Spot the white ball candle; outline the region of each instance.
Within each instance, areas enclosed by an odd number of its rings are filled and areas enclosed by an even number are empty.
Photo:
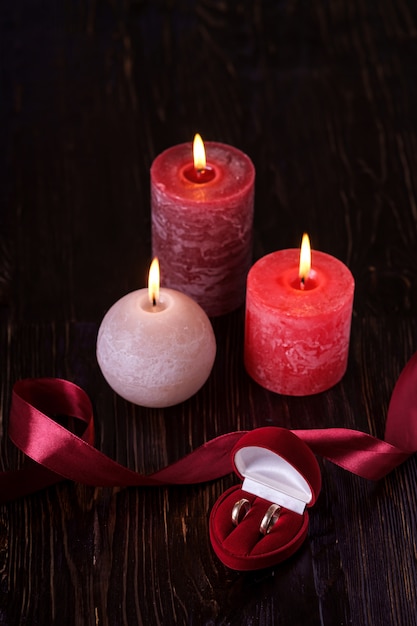
[[[157,268],[157,281],[153,282],[151,269],[148,289],[141,289],[125,295],[110,308],[100,325],[97,342],[97,359],[101,370],[108,384],[122,397],[135,404],[148,407],[168,407],[184,401],[192,396],[203,386],[210,374],[216,354],[216,341],[209,318],[198,304],[185,294],[169,289],[159,289],[159,268]]]

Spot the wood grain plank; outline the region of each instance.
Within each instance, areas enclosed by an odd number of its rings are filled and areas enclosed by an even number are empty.
[[[96,445],[105,453],[137,471],[150,472],[178,458],[214,436],[234,430],[270,425],[298,428],[346,426],[382,437],[392,385],[417,346],[415,253],[417,234],[416,168],[417,148],[415,69],[417,57],[417,8],[411,0],[310,2],[180,0],[42,3],[5,1],[0,12],[1,115],[0,310],[1,467],[16,467],[24,460],[6,438],[12,383],[25,376],[63,376],[81,385],[92,398],[96,420]],[[0,508],[0,624],[92,624],[281,625],[416,624],[417,544],[415,507],[416,459],[412,458],[378,484],[370,484],[322,460],[323,492],[310,514],[310,537],[301,550],[283,565],[253,573],[237,573],[223,566],[211,550],[207,520],[217,497],[238,480],[233,475],[206,485],[160,489],[96,489],[66,482]],[[211,377],[197,395],[181,405],[164,410],[136,407],[115,396],[100,374],[95,357],[96,331],[105,312],[120,296],[145,284],[150,257],[149,169],[155,155],[172,144],[190,140],[197,130],[206,138],[233,144],[250,154],[257,169],[254,259],[276,249],[298,246],[302,232],[307,229],[315,246],[347,262],[355,275],[356,286],[349,365],[342,383],[318,397],[285,398],[258,387],[246,374],[243,365],[244,310],[212,321],[219,349]]]

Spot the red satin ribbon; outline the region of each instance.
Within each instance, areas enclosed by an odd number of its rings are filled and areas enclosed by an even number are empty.
[[[209,481],[232,472],[231,450],[245,431],[232,432],[211,440],[176,462],[150,475],[142,475],[121,465],[94,448],[94,427],[92,406],[86,393],[79,387],[69,381],[53,378],[19,380],[14,384],[9,423],[9,438],[31,460],[23,469],[0,473],[0,498],[2,502],[28,494],[65,479],[93,486],[157,486],[173,484],[191,484]],[[351,472],[367,479],[378,480],[404,461],[417,450],[417,352],[404,368],[393,391],[387,415],[385,440],[380,440],[360,431],[338,428],[293,431],[319,455]],[[82,436],[78,435],[58,423],[52,416],[72,416],[83,425]]]

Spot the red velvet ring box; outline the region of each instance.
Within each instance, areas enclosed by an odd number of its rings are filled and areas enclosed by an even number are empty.
[[[308,533],[308,515],[306,508],[314,504],[319,494],[321,486],[321,477],[319,465],[312,451],[302,440],[289,430],[277,427],[264,427],[249,432],[242,436],[232,450],[232,459],[235,471],[243,481],[242,486],[235,486],[227,490],[215,503],[210,516],[210,537],[213,548],[220,560],[227,566],[233,569],[242,571],[259,569],[275,565],[291,556],[302,544]],[[262,535],[260,528],[263,517],[273,502],[281,507],[280,515],[268,534]],[[232,519],[232,512],[235,504],[242,498],[249,500],[250,509],[236,526]]]

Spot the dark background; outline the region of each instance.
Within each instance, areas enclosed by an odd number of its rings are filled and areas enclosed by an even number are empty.
[[[96,412],[96,447],[131,468],[148,473],[178,458],[214,436],[234,430],[276,425],[297,429],[344,425],[382,437],[389,398],[399,373],[416,348],[417,140],[417,5],[411,0],[235,0],[124,0],[3,0],[0,10],[0,130],[1,154],[0,281],[2,441],[2,468],[18,467],[23,459],[6,437],[12,384],[20,377],[60,376],[80,384],[91,397]],[[229,625],[416,625],[417,587],[416,461],[415,456],[379,483],[370,483],[322,460],[323,490],[310,516],[309,538],[298,553],[281,566],[244,575],[225,568],[210,549],[207,518],[217,497],[237,479],[232,476],[204,485],[155,489],[96,489],[67,482],[0,507],[0,624],[120,625],[155,624]],[[144,285],[151,257],[149,168],[155,155],[171,145],[191,140],[196,131],[205,139],[233,144],[251,156],[256,168],[254,260],[273,250],[298,246],[304,230],[310,234],[313,247],[337,256],[351,268],[356,284],[349,367],[341,384],[315,397],[288,398],[263,390],[247,377],[242,364],[243,310],[212,320],[218,343],[217,360],[208,382],[197,395],[177,407],[161,410],[136,407],[117,397],[105,383],[95,359],[97,329],[106,310],[121,296]]]

